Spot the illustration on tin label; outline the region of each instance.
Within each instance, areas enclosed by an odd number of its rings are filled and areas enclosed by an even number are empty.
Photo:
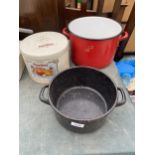
[[[41,66],[41,67],[37,65],[38,66],[33,66],[35,65],[31,66],[32,71],[35,75],[36,74],[40,76],[45,76],[43,77],[48,76],[52,76],[53,74],[53,68],[51,67],[47,68],[43,68],[43,66]]]
[[[40,63],[30,62],[28,63],[30,71],[31,71],[33,77],[38,78],[36,77],[41,78],[51,79],[51,77],[53,77],[56,73],[57,75],[57,62],[55,61],[53,62],[44,63],[38,64]]]

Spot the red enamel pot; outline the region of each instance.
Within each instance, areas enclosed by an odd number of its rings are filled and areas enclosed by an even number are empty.
[[[103,17],[89,16],[90,17],[86,17],[78,18],[70,22],[67,28],[65,27],[63,30],[63,34],[64,34],[69,38],[71,42],[72,60],[75,64],[85,66],[100,68],[106,67],[107,65],[111,64],[115,55],[116,50],[118,46],[119,42],[127,38],[128,37],[128,33],[127,32],[123,32],[121,25],[117,22],[111,19]]]

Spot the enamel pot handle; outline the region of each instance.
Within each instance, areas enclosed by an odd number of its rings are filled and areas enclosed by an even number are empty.
[[[49,88],[48,87],[48,85],[47,85],[43,87],[40,92],[39,97],[40,101],[41,101],[49,105],[50,105],[49,101],[46,97],[45,99],[44,92],[45,94],[45,89]]]
[[[124,33],[120,36],[119,41],[120,41],[124,40],[128,38],[128,32],[124,31],[126,32],[122,32]]]
[[[117,90],[118,91],[120,92],[121,96],[121,100],[119,101],[117,101],[116,107],[123,105],[126,103],[126,96],[124,90],[122,88],[118,87]]]
[[[70,38],[70,34],[67,29],[67,27],[64,27],[62,31],[62,33],[68,37],[69,38]]]

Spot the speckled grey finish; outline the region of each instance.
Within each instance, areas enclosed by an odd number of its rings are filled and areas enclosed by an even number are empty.
[[[20,81],[20,104],[19,108],[20,116],[20,127],[19,125],[20,133],[20,155],[114,155],[132,155],[134,151],[134,107],[126,91],[127,102],[124,106],[118,107],[109,115],[103,127],[95,132],[87,134],[80,134],[69,131],[61,126],[58,122],[55,117],[54,112],[51,107],[39,101],[38,97],[40,90],[43,85],[38,84],[32,81],[28,75],[26,71]],[[123,87],[123,86],[114,64],[112,64],[102,71],[109,75],[115,82],[117,86]]]

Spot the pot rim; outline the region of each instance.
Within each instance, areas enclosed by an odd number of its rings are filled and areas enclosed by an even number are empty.
[[[121,28],[121,31],[117,34],[110,37],[104,38],[97,38],[99,39],[95,38],[92,38],[84,37],[74,33],[74,32],[70,30],[69,26],[71,23],[72,22],[75,20],[88,17],[88,16],[84,16],[86,17],[83,17],[77,18],[73,20],[70,22],[69,23],[67,27],[67,28],[72,35],[73,33],[73,35],[83,39],[90,40],[95,40],[93,41],[97,40],[95,41],[109,40],[117,37],[120,36],[120,35],[123,31],[123,29],[120,23],[120,22],[117,21],[113,19],[109,18],[106,18],[113,21],[118,24]],[[105,18],[107,17],[93,16],[89,16],[90,17],[96,17]]]
[[[61,72],[56,75],[50,83],[48,87],[48,99],[50,103],[50,107],[51,105],[52,107],[55,111],[56,112],[60,115],[66,118],[67,119],[79,122],[90,122],[95,121],[99,119],[101,119],[108,115],[109,113],[113,111],[116,106],[117,102],[117,95],[118,97],[117,87],[114,81],[107,75],[99,70],[95,69],[97,68],[82,66],[75,66],[73,67],[72,67]],[[91,69],[101,73],[105,75],[113,84],[115,88],[116,94],[116,98],[112,107],[105,113],[104,114],[94,118],[95,119],[80,119],[74,118],[64,114],[56,108],[50,98],[50,87],[51,87],[54,80],[60,75],[69,70],[77,69],[80,68]]]

